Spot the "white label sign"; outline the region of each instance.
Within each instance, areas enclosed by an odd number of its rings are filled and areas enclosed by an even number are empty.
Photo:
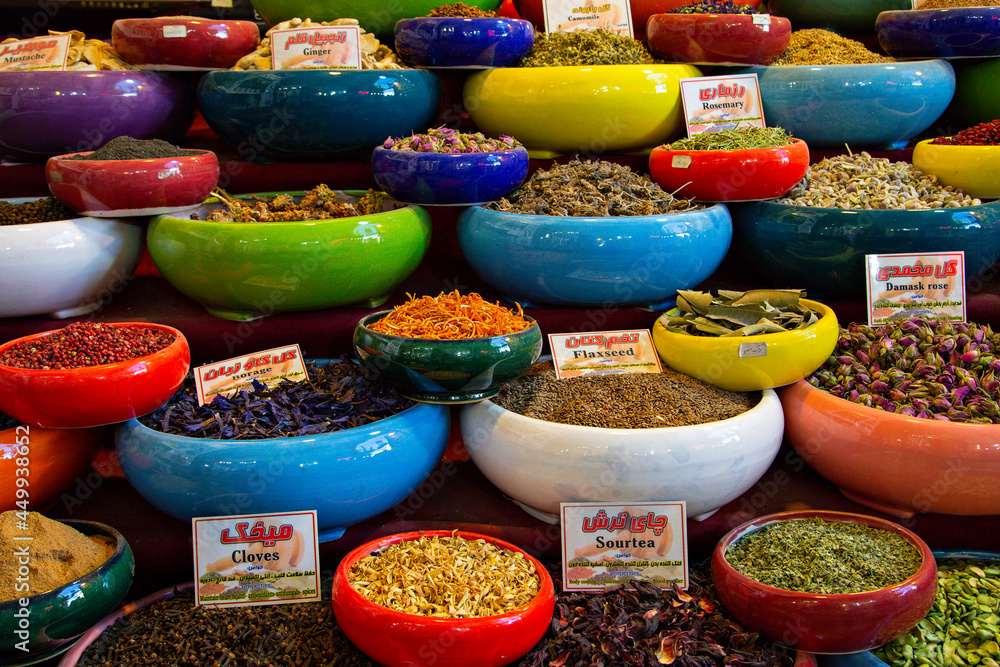
[[[326,26],[318,28],[294,29],[271,31],[272,61],[273,69],[361,69],[360,34],[360,26]]]

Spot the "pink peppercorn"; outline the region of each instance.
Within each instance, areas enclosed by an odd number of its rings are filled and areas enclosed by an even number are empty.
[[[1000,119],[988,121],[961,131],[951,137],[938,137],[931,141],[932,144],[947,145],[984,146],[1000,145]]]
[[[152,354],[170,345],[177,338],[172,334],[155,328],[131,326],[123,327],[94,322],[77,322],[44,337],[30,339],[9,347],[0,357],[0,364],[19,368],[41,370],[70,369],[115,363]]]

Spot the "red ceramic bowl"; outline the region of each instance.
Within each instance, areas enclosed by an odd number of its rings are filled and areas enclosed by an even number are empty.
[[[466,539],[483,539],[503,549],[521,553],[533,563],[541,578],[540,592],[532,601],[514,611],[494,616],[468,619],[440,619],[402,613],[373,603],[352,588],[347,576],[353,564],[372,553],[398,542],[417,539],[423,535],[449,537],[453,531],[437,530],[397,534],[372,541],[358,547],[346,555],[335,571],[332,592],[332,604],[337,621],[349,639],[372,659],[388,667],[422,665],[438,667],[497,667],[513,662],[528,652],[545,633],[552,620],[555,595],[552,580],[541,563],[514,545],[493,537],[461,531],[456,534]]]
[[[933,604],[937,587],[937,567],[931,550],[918,536],[895,523],[874,517],[849,513],[817,510],[803,510],[767,515],[745,523],[726,534],[717,545],[712,555],[712,576],[717,595],[722,603],[735,619],[749,629],[757,630],[766,639],[809,653],[847,653],[863,651],[882,645],[907,632],[925,616]],[[725,559],[726,550],[735,542],[748,533],[773,523],[806,518],[853,522],[887,530],[902,536],[921,551],[923,561],[917,572],[900,583],[873,591],[849,594],[815,594],[785,590],[760,583],[736,571]]]
[[[193,156],[147,159],[107,160],[66,159],[70,155],[89,155],[90,151],[49,157],[45,166],[45,174],[50,192],[68,207],[82,214],[94,217],[118,217],[156,215],[176,212],[202,204],[218,182],[220,170],[216,153],[204,149]]]
[[[190,352],[188,342],[179,330],[165,325],[142,322],[123,322],[112,326],[153,328],[174,334],[177,338],[165,348],[153,354],[116,363],[65,370],[40,370],[17,368],[0,363],[0,410],[27,425],[53,428],[84,428],[124,421],[154,411],[166,402],[180,386],[190,367]],[[48,331],[12,340],[0,345],[0,357],[11,346],[23,341],[45,337],[55,332]]]
[[[656,56],[668,62],[681,63],[733,65],[768,65],[776,60],[787,47],[791,33],[791,25],[788,19],[764,14],[755,15],[735,14],[683,14],[659,13],[648,17],[645,30],[649,49]]]
[[[230,69],[242,57],[255,50],[260,40],[258,25],[252,21],[224,20],[186,16],[157,17],[118,19],[112,25],[112,44],[124,60],[130,64],[153,70]]]
[[[837,397],[802,380],[779,390],[788,442],[807,463],[824,477],[835,484],[851,499],[878,510],[903,517],[925,512],[959,515],[1000,515],[1000,426],[989,424],[969,424],[917,418],[868,407]]]
[[[670,150],[663,146],[654,148],[650,153],[649,164],[651,178],[665,190],[678,196],[708,202],[743,201],[775,198],[785,195],[801,180],[809,166],[809,148],[803,140],[793,139],[793,143],[785,146],[734,150]]]
[[[692,4],[693,0],[631,0],[629,4],[632,18],[633,34],[636,39],[646,39],[646,28],[648,19],[653,15]],[[521,18],[531,21],[539,31],[544,31],[544,25],[543,0],[513,0],[513,6]],[[744,5],[756,8],[761,4],[761,0],[734,0],[734,5]]]

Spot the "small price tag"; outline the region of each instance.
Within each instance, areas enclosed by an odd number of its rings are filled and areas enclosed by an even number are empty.
[[[553,364],[557,379],[605,373],[617,373],[662,372],[662,367],[648,330],[630,331],[609,331],[584,334],[549,334],[548,338],[553,357]]]
[[[184,38],[187,34],[186,26],[182,25],[167,25],[163,27],[162,33],[164,38]]]
[[[326,26],[319,28],[279,30],[270,32],[272,51],[272,69],[361,69],[360,26]]]
[[[210,401],[218,394],[228,395],[249,387],[256,381],[271,386],[283,380],[298,381],[307,377],[303,359],[298,344],[285,347],[273,349],[200,366],[194,370],[196,390],[200,406]]]
[[[671,159],[671,166],[674,168],[680,168],[685,169],[689,168],[692,163],[692,157],[688,155],[674,155]]]
[[[772,21],[771,20],[771,14],[752,14],[752,23],[755,25],[763,25],[770,26]]]
[[[542,4],[545,32],[562,32],[591,31],[599,29],[607,30],[621,34],[626,34],[630,37],[634,36],[629,0],[542,0]]]
[[[757,342],[755,343],[744,343],[739,346],[739,358],[758,357],[762,357],[767,356],[767,342]]]

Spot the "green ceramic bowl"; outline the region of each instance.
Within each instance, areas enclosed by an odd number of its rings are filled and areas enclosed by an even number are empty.
[[[101,566],[80,578],[53,590],[24,598],[26,605],[21,605],[21,597],[0,603],[0,635],[5,638],[0,644],[0,665],[27,665],[50,658],[68,649],[77,638],[114,610],[125,596],[132,582],[135,566],[133,554],[124,537],[116,530],[102,523],[86,521],[67,520],[62,522],[86,535],[101,535],[109,538],[115,542],[115,551]],[[4,547],[27,545],[30,558],[31,542],[22,542]]]
[[[527,373],[540,355],[542,348],[542,335],[537,322],[526,316],[533,323],[527,329],[508,335],[475,338],[442,340],[397,336],[375,332],[368,327],[392,311],[381,311],[364,317],[356,326],[353,339],[356,355],[364,367],[380,375],[407,397],[417,401],[446,404],[470,403],[495,396],[503,384]]]
[[[212,315],[233,320],[250,320],[277,312],[310,310],[349,305],[373,308],[384,302],[391,291],[415,270],[429,247],[431,232],[430,216],[421,206],[407,206],[386,198],[383,213],[337,219],[293,222],[241,223],[204,221],[205,214],[221,205],[213,198],[197,209],[199,220],[169,215],[156,216],[148,226],[147,243],[152,260],[162,275],[179,291],[202,304]],[[350,201],[361,193],[345,193]],[[272,197],[278,193],[264,193],[257,196]]]

